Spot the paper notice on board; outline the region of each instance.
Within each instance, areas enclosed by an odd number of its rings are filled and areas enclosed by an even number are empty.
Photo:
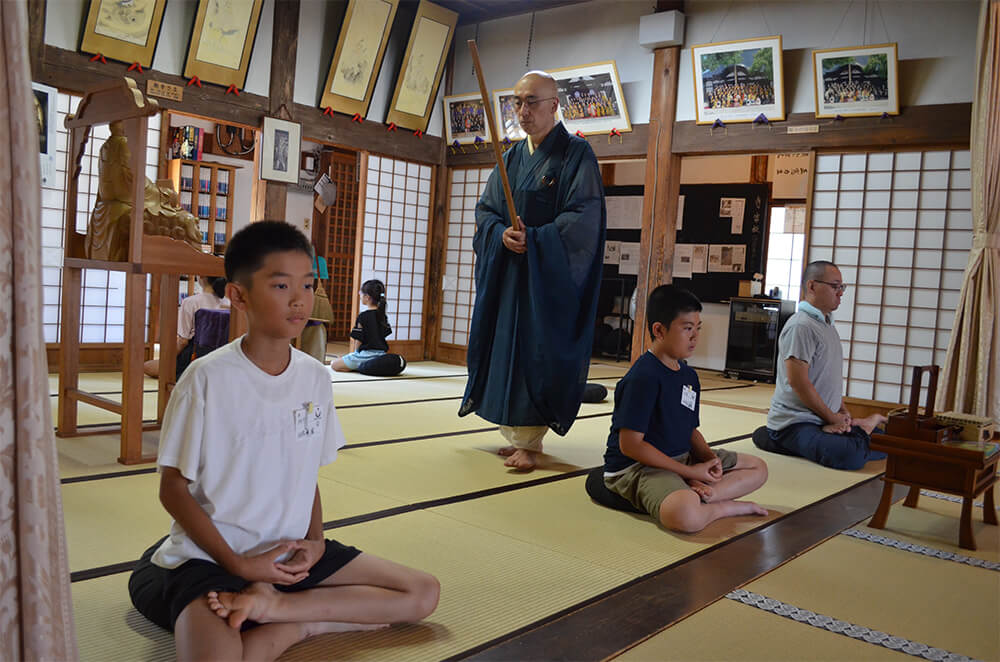
[[[746,245],[710,245],[708,255],[708,272],[735,273],[741,273],[745,271],[745,257]]]
[[[708,244],[694,244],[692,247],[692,273],[707,273],[708,259]]]
[[[673,278],[686,278],[688,279],[692,277],[692,261],[693,245],[689,244],[675,244],[675,249],[673,259],[673,270],[672,272]]]
[[[642,229],[642,212],[643,196],[607,196],[605,200],[607,213],[607,229]]]
[[[676,225],[676,229],[679,231],[683,229],[683,218],[685,202],[685,195],[679,195],[678,200],[677,216]]]
[[[621,241],[605,241],[605,247],[604,264],[613,265],[618,265],[620,261],[620,251]]]
[[[731,220],[731,234],[741,235],[743,232],[743,221],[742,216],[738,217],[734,216]]]
[[[806,211],[805,206],[792,206],[790,205],[785,207],[784,226],[784,233],[804,234],[805,230],[805,221]]]
[[[640,242],[620,242],[619,274],[632,275],[637,275],[639,271],[639,264]]]

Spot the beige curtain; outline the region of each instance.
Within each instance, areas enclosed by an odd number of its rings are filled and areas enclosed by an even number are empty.
[[[938,410],[954,410],[1000,420],[1000,266],[1000,0],[983,0],[979,24],[977,60],[971,134],[972,177],[972,208],[974,228],[974,242],[965,276],[936,405]]]
[[[0,0],[0,249],[0,660],[75,660],[77,656],[72,619],[70,590],[56,452],[48,395],[46,356],[42,333],[42,309],[40,221],[39,139],[34,116],[28,55],[26,3]]]

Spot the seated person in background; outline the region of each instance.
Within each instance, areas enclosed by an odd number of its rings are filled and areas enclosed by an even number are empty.
[[[373,279],[363,283],[359,292],[362,305],[366,308],[358,315],[355,326],[350,333],[350,353],[333,360],[329,366],[335,371],[344,372],[356,371],[367,360],[385,354],[389,349],[386,339],[392,332],[386,313],[385,285],[379,280]]]
[[[193,347],[191,341],[195,334],[194,320],[196,311],[202,309],[227,309],[231,306],[229,300],[225,296],[227,280],[223,277],[214,277],[200,276],[198,280],[202,292],[185,298],[182,302],[178,312],[176,373],[178,377],[191,362]],[[159,358],[144,362],[143,368],[146,375],[155,378],[159,377]]]
[[[607,488],[649,514],[666,528],[685,533],[697,532],[715,520],[736,515],[767,515],[767,510],[752,502],[733,500],[759,488],[767,478],[767,465],[757,457],[720,449],[712,451],[699,431],[700,384],[697,373],[683,361],[693,353],[699,332],[701,304],[693,294],[671,284],[655,288],[649,298],[646,312],[652,343],[651,349],[639,357],[615,388],[615,405],[605,459],[604,481]]]
[[[873,429],[887,420],[877,413],[862,419],[853,419],[843,402],[843,360],[841,340],[833,323],[832,312],[838,308],[846,287],[839,268],[831,262],[817,261],[807,264],[802,281],[803,301],[799,302],[797,311],[788,321],[779,336],[776,385],[765,428],[757,429],[752,440],[762,450],[803,457],[830,468],[853,470],[861,468],[867,461],[884,459],[886,454],[869,450],[870,436]]]
[[[440,588],[435,577],[324,538],[322,504],[317,482],[319,468],[334,461],[344,441],[326,368],[289,344],[302,330],[312,308],[314,276],[310,243],[298,229],[284,222],[260,221],[247,226],[233,236],[226,249],[225,265],[233,307],[247,314],[248,333],[193,363],[172,391],[159,440],[160,501],[173,519],[170,534],[145,551],[129,579],[129,592],[136,609],[152,622],[174,632],[177,660],[275,659],[292,644],[319,633],[371,628],[390,623],[419,621],[436,608]]]

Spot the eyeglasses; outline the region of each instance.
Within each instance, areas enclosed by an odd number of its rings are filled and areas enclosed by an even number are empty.
[[[826,284],[832,288],[833,288],[835,292],[839,294],[842,294],[847,291],[848,285],[841,283],[837,283],[820,280],[816,279],[815,282]]]
[[[512,102],[515,109],[519,111],[525,104],[530,109],[534,109],[540,103],[544,101],[556,99],[558,97],[552,97],[536,99],[530,97],[523,100],[517,97],[514,97]]]

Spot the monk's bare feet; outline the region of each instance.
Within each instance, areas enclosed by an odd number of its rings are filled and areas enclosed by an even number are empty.
[[[507,446],[501,448],[497,450],[498,455],[505,457],[509,457],[514,454],[517,450],[517,448],[513,446]]]
[[[736,506],[732,512],[731,515],[753,515],[764,516],[768,515],[768,510],[753,502],[747,501],[740,501],[734,500],[730,502]]]
[[[827,424],[821,428],[823,432],[831,434],[844,434],[850,431],[852,425],[844,423],[835,423],[833,424]]]
[[[689,487],[698,494],[703,503],[710,503],[714,493],[712,488],[707,484],[701,481],[695,480],[689,480],[688,483]]]
[[[862,419],[854,419],[853,424],[862,428],[869,436],[875,428],[886,423],[887,421],[887,417],[881,414],[876,413]]]
[[[271,616],[280,599],[280,594],[271,584],[263,582],[254,582],[240,593],[211,591],[207,595],[209,607],[221,618],[225,619],[233,629],[239,629],[244,621],[251,620],[260,623],[266,623],[272,620]]]
[[[511,454],[503,465],[522,471],[529,471],[536,467],[536,452],[523,449],[515,449],[514,453]]]

